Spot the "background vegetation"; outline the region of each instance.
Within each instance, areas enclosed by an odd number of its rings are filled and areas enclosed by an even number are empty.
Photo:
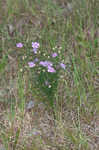
[[[99,150],[99,70],[99,4],[98,0],[74,0],[76,1],[68,0],[20,0],[0,0],[0,150],[52,150]],[[55,73],[48,73],[43,67],[39,67],[29,68],[28,62],[36,58],[32,51],[32,42],[39,42],[40,46],[38,50],[37,57],[41,60],[52,60],[56,68],[58,63],[63,62],[66,66],[65,70],[61,68]],[[58,56],[55,59],[50,57],[53,52],[57,52]],[[23,43],[23,47],[21,48],[16,47],[16,43]],[[50,80],[50,85],[46,86],[44,84],[46,80]]]

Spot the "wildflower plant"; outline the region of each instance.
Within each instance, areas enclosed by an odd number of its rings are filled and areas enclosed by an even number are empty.
[[[59,60],[59,56],[58,52],[52,50],[51,54],[45,55],[41,55],[39,52],[40,44],[37,42],[32,42],[32,53],[31,51],[30,56],[33,56],[29,58],[30,60],[29,62],[29,59],[27,63],[33,78],[35,78],[36,79],[32,80],[35,85],[40,91],[41,92],[43,93],[44,97],[46,97],[47,100],[49,100],[50,104],[53,105],[55,93],[57,90],[59,75],[60,68],[61,69],[65,70],[65,66],[66,67],[64,63],[63,63]],[[19,46],[20,48],[20,43]]]

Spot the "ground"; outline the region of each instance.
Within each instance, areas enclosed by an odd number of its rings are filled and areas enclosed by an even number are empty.
[[[52,0],[54,1],[46,0],[37,0],[32,1],[24,0],[19,1],[19,0],[14,1],[10,0],[5,0],[0,3],[0,76],[0,150],[74,150],[99,150],[99,101],[99,37],[99,9],[98,11],[99,2],[91,0],[85,1],[77,0],[73,1],[67,0]],[[53,61],[57,70],[55,74],[50,74],[46,72],[46,69],[38,66],[30,69],[27,63],[36,57],[41,60],[47,59]],[[39,42],[40,46],[37,55],[33,55],[31,42]],[[49,79],[50,83],[49,87],[43,86],[43,82],[46,78]],[[59,69],[59,62],[65,63],[65,69]],[[50,58],[53,52],[57,52],[58,56],[54,59]],[[18,48],[16,44],[21,42],[24,46],[22,48]]]

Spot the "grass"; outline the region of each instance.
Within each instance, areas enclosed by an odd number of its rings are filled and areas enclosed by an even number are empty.
[[[98,138],[99,130],[98,126],[99,122],[98,116],[99,114],[99,78],[99,49],[99,18],[98,1],[96,0],[85,1],[77,0],[73,1],[57,0],[52,1],[48,0],[38,1],[26,0],[18,1],[7,0],[0,2],[0,79],[0,149],[13,150],[67,150],[88,150],[93,149],[98,150],[99,146]],[[29,68],[28,63],[37,57],[41,60],[48,60],[53,62],[56,70],[57,65],[60,61],[66,65],[66,69],[59,69],[54,73],[48,73],[44,67],[40,67],[37,63],[37,67]],[[31,44],[33,42],[39,42],[40,44],[37,55],[33,55]],[[53,51],[58,53],[58,57],[54,58],[50,58]],[[50,80],[50,88],[43,85],[46,80]],[[17,48],[16,44],[20,42],[24,45],[22,48]],[[30,101],[33,101],[34,106],[27,109]]]

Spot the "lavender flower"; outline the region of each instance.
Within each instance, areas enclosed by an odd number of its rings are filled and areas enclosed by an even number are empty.
[[[28,62],[29,67],[31,68],[35,67],[35,63],[31,61],[32,62]]]
[[[58,56],[58,54],[56,52],[52,54],[53,59],[54,58]]]
[[[48,61],[40,61],[40,63],[39,64],[45,67],[51,66],[50,67],[53,65],[52,62]]]
[[[66,65],[64,63],[60,63],[61,69],[62,67],[65,71]]]
[[[35,57],[34,62],[38,62],[39,60],[40,59],[36,58]]]
[[[39,65],[40,64],[42,66],[46,67],[45,61],[40,61]]]
[[[23,44],[22,43],[18,43],[17,42],[16,47],[21,48],[23,47]]]
[[[53,67],[49,66],[48,67],[48,72],[55,73],[56,71]]]
[[[37,48],[33,48],[33,51],[36,55],[37,53]]]
[[[39,46],[40,46],[38,42],[32,42],[32,46],[34,50],[35,49],[39,48]]]
[[[48,61],[40,61],[40,63],[39,64],[45,67],[47,67],[49,73],[50,72],[56,72],[54,68],[51,66],[53,65],[52,62]]]
[[[49,61],[45,61],[46,66],[49,67],[47,66],[52,66],[53,64],[53,63]]]

